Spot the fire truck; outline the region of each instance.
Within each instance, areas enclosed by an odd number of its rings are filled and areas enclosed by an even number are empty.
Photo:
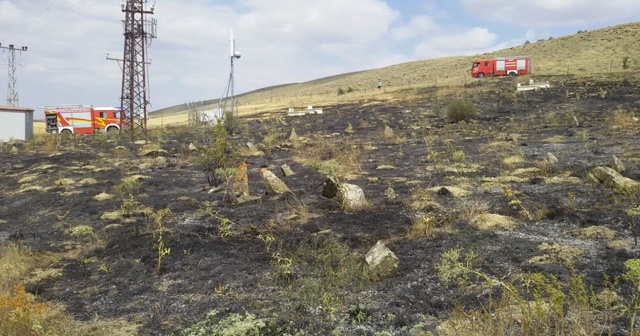
[[[50,133],[75,134],[91,134],[103,130],[108,132],[120,130],[123,124],[121,107],[101,107],[95,108],[90,105],[63,105],[61,106],[48,106],[44,107],[46,123],[46,131]]]
[[[527,57],[504,57],[502,58],[477,60],[472,63],[471,76],[475,78],[482,78],[488,76],[514,76],[528,74],[531,72],[531,60]]]

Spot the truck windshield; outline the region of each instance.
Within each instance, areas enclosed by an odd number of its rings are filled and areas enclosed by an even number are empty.
[[[480,63],[478,62],[474,62],[472,67],[475,68],[479,67]]]

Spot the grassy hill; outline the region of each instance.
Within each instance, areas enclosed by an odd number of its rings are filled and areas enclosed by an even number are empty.
[[[640,69],[640,61],[637,57],[640,52],[640,41],[636,38],[640,32],[640,22],[636,22],[588,31],[581,31],[571,35],[536,41],[528,41],[523,45],[478,55],[449,57],[423,60],[399,64],[383,68],[332,76],[303,83],[289,84],[265,88],[236,96],[240,103],[240,114],[283,110],[288,107],[302,107],[308,105],[331,105],[337,103],[371,98],[382,99],[394,99],[394,94],[403,89],[433,86],[461,86],[477,80],[470,77],[470,63],[477,58],[526,55],[532,59],[533,73],[536,78],[558,75],[588,76],[627,72],[632,73]],[[162,117],[164,123],[181,122],[187,123],[186,105],[183,104],[154,112],[151,117]],[[379,78],[385,82],[385,93],[379,94],[375,87]],[[343,95],[337,95],[340,88],[346,91],[350,88],[354,91]],[[218,100],[213,99],[204,103],[214,107]],[[623,69],[623,61],[627,57],[627,69]]]

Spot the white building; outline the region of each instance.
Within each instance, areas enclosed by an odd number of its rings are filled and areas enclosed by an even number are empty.
[[[27,140],[33,138],[33,115],[34,109],[20,107],[4,106],[0,106],[0,142],[10,141],[11,139],[18,140]]]

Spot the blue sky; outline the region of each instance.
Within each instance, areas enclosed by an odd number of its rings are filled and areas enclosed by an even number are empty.
[[[158,38],[149,46],[151,111],[186,102],[215,98],[223,95],[229,75],[228,42],[230,29],[234,27],[237,49],[243,55],[236,63],[236,92],[240,93],[272,85],[310,80],[342,73],[381,67],[408,61],[458,55],[471,55],[576,32],[640,20],[640,0],[392,0],[236,0],[156,0],[154,19],[158,20]],[[34,108],[54,104],[91,104],[95,106],[119,106],[121,73],[117,63],[105,60],[107,51],[113,57],[121,58],[123,47],[121,0],[0,0],[0,44],[30,47],[28,51],[18,56],[17,85],[21,105]],[[5,103],[7,76],[6,62],[0,57],[0,106]]]

